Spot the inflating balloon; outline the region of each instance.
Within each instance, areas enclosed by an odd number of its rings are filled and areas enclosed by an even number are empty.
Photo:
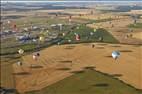
[[[120,56],[120,52],[118,51],[114,51],[112,52],[112,56],[115,60]]]
[[[19,49],[18,52],[19,54],[23,54],[24,52],[24,50],[23,49]]]

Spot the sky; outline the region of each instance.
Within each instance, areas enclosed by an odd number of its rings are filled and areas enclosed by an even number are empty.
[[[99,2],[107,1],[110,2],[108,1],[113,2],[111,1],[118,2],[120,1],[129,2],[127,1],[132,2],[142,2],[142,0],[1,0],[1,2],[93,2],[98,1],[96,2],[100,1]]]

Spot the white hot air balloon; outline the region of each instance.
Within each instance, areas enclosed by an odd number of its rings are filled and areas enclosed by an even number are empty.
[[[17,64],[18,66],[22,66],[23,64],[23,63],[19,61],[18,63],[17,61]]]
[[[92,32],[90,32],[91,37],[93,35],[95,34]]]
[[[69,38],[68,42],[70,43],[71,41]]]
[[[18,52],[19,54],[23,54],[24,52],[24,50],[23,49],[19,49]]]
[[[118,51],[113,51],[112,54],[112,58],[116,59],[115,60],[119,57],[120,57],[120,52]]]
[[[35,55],[31,56],[33,57],[33,60],[37,60],[37,56]]]
[[[58,42],[57,45],[60,45],[62,43]]]

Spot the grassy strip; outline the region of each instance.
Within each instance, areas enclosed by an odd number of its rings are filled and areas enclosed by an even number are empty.
[[[141,94],[142,92],[141,90],[138,90],[134,88],[129,85],[128,85],[117,79],[112,76],[105,74],[102,73],[94,70],[87,69],[86,71],[80,71],[72,72],[75,74],[58,82],[39,91],[28,92],[25,94]]]
[[[93,29],[85,26],[86,25],[82,25],[78,27],[80,28],[79,29],[75,29],[75,30],[70,32],[70,33],[66,35],[61,43],[64,44],[69,43],[68,40],[71,40],[70,44],[71,42],[71,44],[74,43],[83,43],[86,42],[84,43],[89,42],[99,42],[114,43],[118,43],[118,40],[117,40],[108,32],[104,29],[101,28],[96,30],[96,31],[95,33]],[[75,38],[74,32],[75,33],[79,34],[81,38],[80,41],[76,41]],[[101,41],[99,41],[99,37],[103,37],[103,40]],[[95,35],[90,35],[91,31],[92,32],[94,32],[94,34]]]
[[[130,28],[142,28],[142,23],[137,23],[135,24],[131,24],[127,26]]]

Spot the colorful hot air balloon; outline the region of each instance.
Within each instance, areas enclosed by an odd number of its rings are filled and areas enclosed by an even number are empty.
[[[112,58],[116,59],[115,60],[120,56],[120,52],[118,51],[113,51],[112,54]]]
[[[80,39],[80,35],[78,34],[76,34],[75,37],[78,42]]]

